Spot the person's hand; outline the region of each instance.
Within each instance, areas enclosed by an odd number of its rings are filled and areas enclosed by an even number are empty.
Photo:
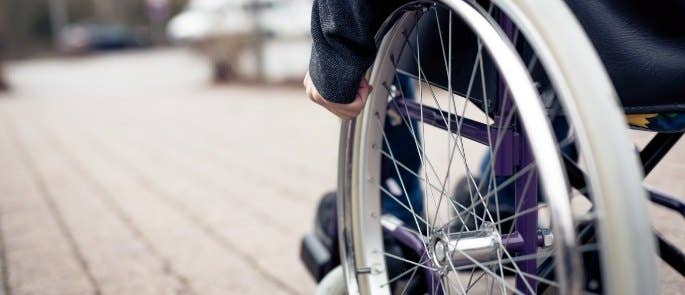
[[[322,97],[312,81],[308,72],[304,79],[303,84],[306,90],[306,94],[310,100],[322,106],[332,113],[344,120],[348,120],[354,118],[360,113],[364,106],[369,94],[373,88],[366,79],[362,80],[357,91],[354,101],[348,104],[343,104],[331,102]]]

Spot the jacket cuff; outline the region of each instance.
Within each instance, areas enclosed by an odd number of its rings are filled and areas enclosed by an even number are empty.
[[[328,101],[336,103],[347,104],[353,102],[357,93],[360,83],[368,67],[368,61],[362,61],[357,57],[351,57],[347,58],[338,54],[315,48],[312,48],[312,56],[310,60],[309,69],[311,79],[322,97]]]

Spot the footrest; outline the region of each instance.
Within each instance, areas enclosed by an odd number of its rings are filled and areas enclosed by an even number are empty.
[[[334,266],[330,251],[323,244],[314,234],[307,234],[302,238],[300,250],[300,258],[309,272],[318,283]]]

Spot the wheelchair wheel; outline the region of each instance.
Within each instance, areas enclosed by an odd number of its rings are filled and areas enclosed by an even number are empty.
[[[401,294],[415,292],[434,294],[494,293],[501,294],[652,294],[657,291],[653,239],[648,221],[640,170],[626,130],[615,92],[591,44],[563,1],[465,1],[456,0],[440,2],[418,1],[405,4],[386,21],[376,37],[381,46],[368,77],[374,89],[361,116],[342,125],[339,166],[339,205],[341,258],[348,292],[366,294]],[[567,168],[568,163],[582,167],[585,188],[572,188]],[[388,236],[402,244],[400,251],[387,251]],[[398,150],[411,153],[420,165],[404,162]],[[402,128],[408,137],[388,135],[388,128]],[[415,85],[413,91],[398,81],[409,76]],[[389,202],[400,212],[387,212]],[[411,138],[402,142],[391,142],[397,138]]]

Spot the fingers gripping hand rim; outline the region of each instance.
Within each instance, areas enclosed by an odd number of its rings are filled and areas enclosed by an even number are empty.
[[[354,99],[351,103],[345,104],[331,102],[322,97],[313,82],[308,72],[303,82],[307,96],[310,100],[320,105],[343,120],[348,120],[357,116],[363,108],[373,88],[364,77],[361,81]]]

